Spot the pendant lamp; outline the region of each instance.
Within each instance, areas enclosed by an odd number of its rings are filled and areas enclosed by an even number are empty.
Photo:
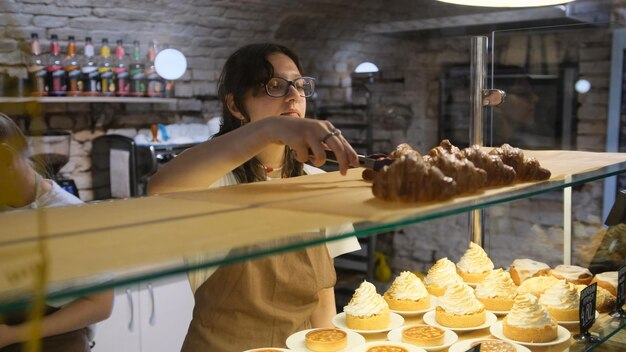
[[[473,6],[490,7],[534,7],[555,5],[562,4],[575,1],[573,0],[437,0],[437,1],[454,4],[461,5]]]

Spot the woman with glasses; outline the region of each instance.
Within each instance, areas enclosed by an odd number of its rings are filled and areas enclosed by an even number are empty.
[[[330,122],[305,118],[306,99],[314,93],[315,79],[304,76],[297,56],[286,47],[274,44],[255,44],[242,47],[230,56],[225,65],[218,84],[218,94],[223,107],[223,123],[216,137],[183,153],[168,163],[150,179],[149,194],[163,193],[262,181],[324,172],[304,163],[308,161],[318,166],[325,162],[325,149],[330,149],[336,154],[342,175],[350,165],[358,165],[356,153]],[[195,306],[192,320],[183,347],[183,352],[206,351],[239,351],[260,347],[284,347],[286,338],[295,332],[313,327],[332,327],[331,320],[336,313],[333,287],[336,281],[332,257],[358,249],[358,242],[353,238],[226,266],[191,272],[190,281],[195,293]],[[351,231],[349,227],[335,231]]]

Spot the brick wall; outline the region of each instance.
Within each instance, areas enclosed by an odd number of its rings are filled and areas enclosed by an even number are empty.
[[[326,105],[344,104],[352,99],[350,74],[361,61],[374,61],[386,78],[403,78],[403,83],[376,83],[370,101],[375,123],[375,151],[386,151],[400,142],[407,142],[424,152],[438,143],[439,76],[446,64],[469,64],[469,37],[452,37],[435,39],[377,35],[366,31],[366,24],[419,17],[447,15],[450,7],[441,5],[426,9],[423,1],[384,2],[373,0],[355,2],[323,0],[288,1],[284,0],[209,1],[187,0],[176,1],[154,0],[93,2],[84,0],[7,0],[0,3],[0,70],[7,77],[24,77],[30,33],[38,33],[41,39],[57,33],[64,44],[69,35],[77,36],[80,52],[84,36],[91,36],[97,48],[102,38],[107,37],[111,43],[120,38],[127,44],[139,39],[144,52],[152,39],[180,50],[188,57],[189,69],[176,86],[176,96],[182,99],[176,105],[130,104],[46,104],[43,108],[44,122],[51,128],[70,129],[75,132],[70,163],[62,170],[65,176],[76,179],[85,201],[91,199],[90,158],[90,140],[112,128],[140,129],[154,122],[165,123],[193,119],[205,121],[212,116],[220,114],[220,109],[214,98],[220,69],[230,53],[239,46],[252,42],[275,41],[288,45],[300,54],[306,74],[318,78],[319,92],[317,104]],[[588,95],[579,95],[577,148],[581,150],[602,151],[605,141],[611,36],[608,28],[555,32],[550,38],[551,58],[559,62],[578,63],[579,71],[595,87]],[[435,257],[448,256],[456,260],[467,245],[467,223],[465,214],[407,227],[402,234],[393,235],[394,269],[423,269]],[[513,215],[514,221],[496,221],[493,231],[505,239],[492,242],[492,253],[507,253],[518,245],[520,236],[545,236],[547,243],[558,243],[560,235],[558,217],[563,208],[558,201],[543,198],[539,203],[552,220],[545,223],[524,212],[536,206],[535,201],[519,202],[492,208],[492,212],[502,219]],[[594,185],[579,191],[585,201],[577,215],[581,225],[577,231],[588,236],[599,225],[598,212],[601,185]],[[384,111],[390,106],[403,107],[404,116],[392,124]],[[2,106],[1,110],[16,117],[27,117],[23,106]],[[501,53],[515,47],[515,33],[503,36]],[[550,246],[540,256],[554,262],[560,254]],[[623,18],[625,4],[618,2],[614,17]],[[463,10],[469,14],[480,11],[472,8]],[[499,265],[507,265],[505,255]],[[89,125],[95,116],[96,125]]]

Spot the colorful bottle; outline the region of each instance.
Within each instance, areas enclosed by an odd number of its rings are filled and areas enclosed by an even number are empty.
[[[48,93],[49,96],[66,96],[66,77],[63,65],[63,58],[61,55],[60,45],[57,34],[51,35],[50,54],[47,67],[49,88]]]
[[[85,37],[84,55],[81,64],[82,88],[82,95],[92,96],[96,96],[100,94],[99,88],[100,84],[97,60],[96,62],[95,51],[91,37]]]
[[[130,79],[130,96],[145,96],[147,89],[146,90],[145,66],[141,54],[140,43],[136,39],[133,43],[133,49],[131,61],[129,69]]]
[[[76,52],[76,45],[74,36],[69,36],[68,39],[67,55],[64,62],[64,69],[66,73],[67,91],[67,96],[76,96],[80,94],[82,89],[81,77],[81,73],[79,63],[79,58]]]
[[[115,85],[114,79],[113,64],[111,56],[111,53],[107,38],[103,38],[102,43],[98,65],[98,69],[100,81],[100,93],[103,95],[113,95],[116,90]]]
[[[165,83],[163,79],[157,74],[154,64],[157,52],[157,45],[156,41],[151,41],[149,47],[147,57],[146,71],[147,89],[147,96],[152,97],[162,97],[164,94]]]
[[[36,33],[31,33],[31,55],[29,60],[28,69],[30,92],[32,96],[46,96],[48,93],[46,78],[47,73],[45,63],[45,58],[41,50],[40,42]]]
[[[128,65],[127,60],[125,56],[125,51],[123,46],[123,42],[121,39],[116,42],[114,66],[115,80],[116,85],[115,95],[120,96],[125,96],[129,95],[130,87]]]

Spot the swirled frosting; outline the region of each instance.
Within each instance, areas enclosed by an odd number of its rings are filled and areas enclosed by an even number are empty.
[[[374,285],[364,280],[356,290],[347,306],[344,307],[344,312],[353,316],[366,317],[378,314],[389,309],[388,305],[382,296],[378,294]]]
[[[512,309],[506,317],[508,324],[519,327],[530,328],[543,327],[547,325],[554,325],[553,320],[545,308],[538,303],[538,299],[532,294],[527,293],[518,295],[515,300]]]
[[[546,290],[539,300],[539,303],[545,306],[561,309],[574,309],[578,308],[580,303],[578,293],[575,286],[565,280],[560,280],[557,284]]]
[[[462,278],[457,274],[455,264],[449,260],[445,257],[438,260],[429,270],[426,278],[425,279],[426,284],[431,284],[442,287],[448,287],[453,284],[463,282]]]
[[[461,271],[469,273],[485,273],[490,271],[494,269],[494,265],[485,252],[482,247],[472,242],[471,241],[469,247],[456,265]]]
[[[497,297],[512,299],[517,295],[516,291],[517,287],[511,278],[509,273],[500,268],[496,270],[492,270],[484,280],[483,282],[477,285],[475,292],[477,297],[486,297],[490,298]]]
[[[479,301],[477,300],[471,287],[463,283],[456,283],[448,287],[443,296],[439,297],[438,301],[438,305],[448,313],[456,315],[466,315],[478,312],[484,309],[484,305]]]
[[[428,292],[419,278],[414,274],[408,271],[403,271],[394,281],[391,286],[387,291],[387,292],[392,298],[401,300],[401,299],[417,301],[427,296]]]

